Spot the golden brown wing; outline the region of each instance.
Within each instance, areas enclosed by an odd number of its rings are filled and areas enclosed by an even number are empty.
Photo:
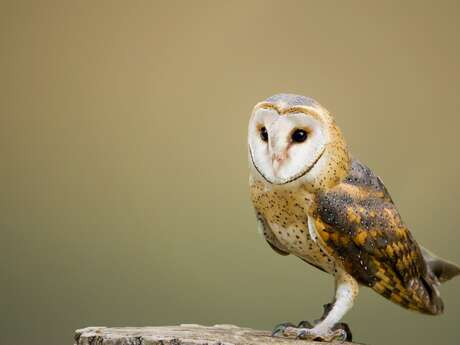
[[[389,194],[380,179],[369,169],[357,161],[353,161],[350,174],[340,185],[325,193],[320,193],[315,200],[316,206],[313,213],[316,229],[327,251],[343,263],[345,270],[361,283],[370,287],[383,296],[404,307],[430,314],[442,313],[443,305],[436,288],[437,282],[435,277],[429,273],[419,247],[402,220]]]

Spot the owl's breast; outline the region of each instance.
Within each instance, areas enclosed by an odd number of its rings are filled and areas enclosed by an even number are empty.
[[[253,188],[252,193],[252,197],[255,208],[268,225],[268,229],[264,230],[264,235],[267,241],[282,251],[292,254],[330,273],[334,272],[335,266],[333,258],[329,257],[316,241],[311,237],[308,225],[308,218],[309,198],[304,195],[300,195],[292,191],[267,191],[260,188],[257,189]]]
[[[307,221],[305,225],[303,222],[298,223],[286,224],[275,222],[267,222],[272,232],[272,235],[281,246],[289,253],[295,255],[313,265],[319,267],[325,271],[330,273],[334,273],[335,266],[333,258],[330,257],[310,235]]]

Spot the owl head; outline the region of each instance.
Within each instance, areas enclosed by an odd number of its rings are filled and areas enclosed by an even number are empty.
[[[272,186],[285,186],[300,185],[311,191],[333,187],[347,175],[350,164],[350,159],[345,141],[333,118],[326,109],[313,99],[302,96],[290,94],[277,94],[266,99],[255,106],[249,122],[248,135],[249,158],[252,176]]]

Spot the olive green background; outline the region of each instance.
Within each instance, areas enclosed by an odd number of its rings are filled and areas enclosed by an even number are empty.
[[[460,263],[459,205],[460,189],[459,174],[460,6],[458,2],[266,1],[0,1],[0,280],[0,343],[5,344],[72,344],[73,329],[91,325],[108,326],[229,323],[270,330],[276,322],[318,318],[333,292],[333,279],[293,257],[280,257],[259,237],[247,187],[248,171],[246,139],[247,123],[253,104],[277,92],[290,92],[312,96],[334,113],[354,154],[382,177],[417,239],[436,253]],[[460,278],[442,287],[447,312],[438,318],[410,313],[363,287],[354,308],[346,317],[357,340],[371,344],[453,344],[459,342]]]

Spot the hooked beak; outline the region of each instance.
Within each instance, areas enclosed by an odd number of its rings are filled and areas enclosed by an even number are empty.
[[[278,171],[280,167],[284,162],[287,158],[287,154],[284,150],[283,152],[274,154],[272,156],[272,162],[275,173],[276,172]]]

